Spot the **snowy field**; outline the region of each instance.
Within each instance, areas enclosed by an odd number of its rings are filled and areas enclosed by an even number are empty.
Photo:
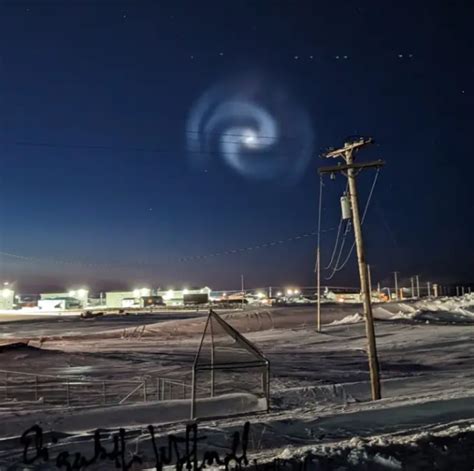
[[[247,458],[263,463],[278,459],[289,468],[303,460],[312,469],[446,469],[454,464],[460,469],[472,470],[474,465],[474,295],[460,297],[374,305],[377,339],[381,370],[383,400],[370,402],[364,321],[359,305],[323,305],[323,334],[315,332],[315,307],[265,308],[231,312],[221,316],[254,343],[270,361],[272,406],[268,414],[226,418],[226,414],[238,412],[255,399],[242,393],[206,401],[203,405],[224,418],[199,422],[199,435],[205,436],[198,446],[225,454],[230,442],[230,435],[243,429],[244,421],[250,421]],[[205,313],[149,314],[88,319],[30,320],[0,323],[1,369],[17,372],[124,382],[123,392],[127,392],[126,381],[139,381],[145,376],[157,375],[178,380],[188,377],[205,321]],[[182,436],[189,413],[189,400],[157,401],[153,394],[145,402],[140,399],[122,404],[87,404],[70,407],[59,405],[44,407],[41,397],[23,401],[15,400],[11,389],[3,392],[0,380],[0,469],[32,469],[21,465],[23,451],[18,437],[35,423],[42,426],[51,456],[66,450],[90,455],[93,451],[92,432],[99,428],[104,430],[103,445],[111,448],[113,435],[121,427],[126,429],[127,457],[137,453],[143,461],[133,469],[154,469],[154,452],[146,427],[152,423],[161,446],[170,432]],[[92,464],[89,469],[113,469],[112,462],[110,467]]]

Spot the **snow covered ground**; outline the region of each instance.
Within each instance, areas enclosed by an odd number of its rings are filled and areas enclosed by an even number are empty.
[[[442,469],[455,465],[460,469],[474,469],[474,294],[459,298],[446,298],[374,305],[378,349],[381,367],[383,400],[370,402],[364,324],[360,306],[324,305],[323,310],[323,334],[315,333],[315,307],[303,307],[254,310],[223,315],[225,319],[259,347],[271,362],[272,409],[269,413],[236,418],[229,417],[200,423],[198,433],[208,437],[199,444],[223,452],[229,447],[229,435],[241,430],[246,420],[250,421],[249,458],[264,463],[277,459],[290,468],[303,459],[310,469],[343,469]],[[182,375],[188,373],[206,318],[198,316],[149,323],[131,316],[123,326],[100,320],[65,321],[61,329],[41,329],[41,336],[25,323],[16,329],[0,327],[0,339],[10,342],[30,340],[29,348],[1,352],[2,367],[62,374],[87,371],[88,378],[118,377],[139,378],[146,374]],[[161,410],[166,404],[153,402],[120,406],[120,411],[99,406],[76,412],[59,407],[48,409],[22,405],[5,399],[0,406],[0,470],[21,462],[21,447],[17,436],[34,423],[42,424],[47,444],[55,432],[59,440],[50,446],[56,451],[91,451],[90,431],[100,427],[106,430],[103,443],[111,447],[113,433],[121,426],[128,430],[127,441],[130,450],[144,458],[142,469],[153,469],[153,450],[145,427],[150,424],[157,425],[156,435],[164,441],[168,433],[183,434],[184,423],[165,424],[172,420]],[[225,397],[212,404],[224,418],[233,397]],[[173,403],[182,422],[187,415],[188,403]]]

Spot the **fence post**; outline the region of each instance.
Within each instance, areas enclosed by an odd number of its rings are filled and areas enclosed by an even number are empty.
[[[210,397],[214,397],[215,376],[214,365],[214,345],[213,324],[213,320],[211,317],[209,322],[210,326],[211,340],[211,376],[210,378],[211,382],[211,386]]]
[[[70,405],[70,390],[69,379],[67,379],[66,386],[67,403],[68,408]]]
[[[190,419],[194,421],[195,415],[195,402],[196,398],[195,381],[195,373],[196,375],[195,367],[193,367],[192,372],[192,385],[191,396],[190,415]]]
[[[265,393],[267,404],[267,413],[270,409],[270,365],[269,361],[266,362],[265,373]]]

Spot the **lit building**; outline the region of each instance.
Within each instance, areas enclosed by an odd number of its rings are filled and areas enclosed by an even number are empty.
[[[81,307],[87,307],[88,303],[89,295],[89,290],[82,288],[74,290],[71,290],[67,292],[43,293],[40,294],[40,300],[65,300],[65,304],[74,308]]]
[[[182,306],[188,304],[205,304],[209,302],[211,291],[210,287],[205,287],[201,288],[185,288],[177,290],[173,289],[163,290],[158,290],[157,295],[161,296],[165,304],[169,306]]]

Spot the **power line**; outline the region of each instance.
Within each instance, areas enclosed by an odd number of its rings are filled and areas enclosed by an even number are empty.
[[[62,147],[81,148],[97,150],[124,150],[148,152],[168,152],[168,150],[164,149],[137,147],[130,147],[102,145],[72,144],[62,144],[45,142],[27,141],[15,141],[14,145],[27,146],[52,147]],[[208,137],[214,135],[220,139],[220,142],[229,143],[245,143],[249,136],[247,133],[226,133],[184,130],[184,134]],[[254,140],[252,144],[258,143],[262,140],[281,141],[299,141],[300,138],[293,136],[271,136],[258,134],[258,131],[252,130],[255,134],[251,135]],[[233,137],[238,138],[231,140],[222,140],[223,135],[225,137]]]
[[[327,266],[324,267],[325,270],[329,270],[333,263],[335,255],[337,251],[340,236],[343,223],[343,216],[341,215],[340,221],[338,227],[338,231],[336,237],[335,242],[331,256],[330,260]],[[347,194],[348,189],[348,185],[346,183],[346,188],[345,193]],[[347,225],[346,224],[346,229],[344,232],[344,237],[345,237],[347,229]],[[340,255],[340,254],[339,254],[338,259],[339,261]],[[337,261],[336,264],[337,266]]]
[[[66,144],[42,142],[24,141],[19,141],[8,143],[4,142],[4,144],[12,144],[16,146],[25,147],[47,148],[60,149],[91,150],[107,151],[128,152],[163,154],[169,154],[178,152],[182,152],[193,155],[207,155],[212,156],[219,152],[218,150],[212,151],[203,151],[184,148],[184,149],[178,151],[175,149],[136,147],[98,145],[76,144],[66,143]],[[246,152],[250,153],[269,152],[269,149],[261,149],[253,147],[246,147],[243,152],[233,151],[225,151],[225,155],[241,155]],[[288,157],[288,154],[272,154],[273,157],[278,158],[283,158]],[[233,142],[225,142],[228,143],[238,143],[238,141]],[[301,147],[296,150],[302,150],[304,147]]]
[[[243,252],[257,250],[276,246],[281,245],[286,243],[317,236],[319,231],[312,231],[314,232],[305,233],[301,234],[291,237],[285,239],[275,240],[251,246],[244,247],[212,253],[201,255],[197,255],[185,257],[180,258],[180,261],[186,261],[197,260],[221,256],[232,255]],[[328,232],[336,229],[335,227],[327,229],[321,230],[321,232]]]
[[[339,242],[340,235],[343,222],[343,218],[341,216],[338,226],[335,242],[331,256],[328,265],[323,268],[327,270],[332,266],[334,259],[335,253],[336,253]]]
[[[380,168],[378,168],[375,174],[371,189],[370,190],[366,203],[361,220],[361,224],[363,224],[365,220],[365,219],[368,209],[377,181],[380,170]],[[345,266],[348,262],[352,254],[355,247],[356,242],[354,241],[348,254],[342,265],[338,267],[336,264],[335,270],[337,271],[341,271]]]
[[[344,240],[343,241],[339,254],[338,258],[332,272],[326,280],[332,279],[336,273],[340,271],[345,267],[349,260],[352,255],[356,242],[354,241],[349,251],[349,252],[344,260],[340,266],[339,261],[342,253],[342,249],[344,244]],[[361,220],[361,224],[363,224],[370,204],[371,200],[377,181],[380,169],[378,168],[375,174],[369,194],[366,203]],[[348,232],[347,230],[351,224],[349,220],[344,237],[345,238]]]
[[[74,265],[95,268],[115,268],[119,266],[136,267],[155,267],[159,263],[147,262],[117,263],[105,263],[91,262],[80,260],[69,260],[53,258],[47,258],[23,255],[4,251],[0,251],[1,256],[22,260],[27,262],[50,263],[61,265]],[[201,255],[196,255],[177,258],[178,261],[186,261],[197,260],[214,257],[230,255],[242,252],[268,248],[316,236],[318,231],[300,234],[284,239],[270,241],[250,246]],[[328,228],[320,232],[328,232],[336,228]]]
[[[346,223],[346,227],[345,228],[344,233],[340,247],[339,251],[338,256],[332,269],[332,273],[327,277],[324,278],[327,280],[331,280],[334,276],[337,271],[336,268],[338,265],[340,261],[345,244],[347,236],[350,231],[351,227],[351,222],[349,219]]]
[[[225,136],[243,138],[248,138],[249,136],[248,134],[230,133],[217,133],[219,132],[212,133],[201,131],[196,131],[186,130],[184,134],[198,135],[202,135],[217,134],[220,136]],[[292,136],[271,136],[259,135],[258,132],[252,129],[253,132],[255,132],[255,136],[254,136],[256,140],[262,139],[283,140],[299,140],[299,138]],[[240,142],[239,140],[235,142]]]

